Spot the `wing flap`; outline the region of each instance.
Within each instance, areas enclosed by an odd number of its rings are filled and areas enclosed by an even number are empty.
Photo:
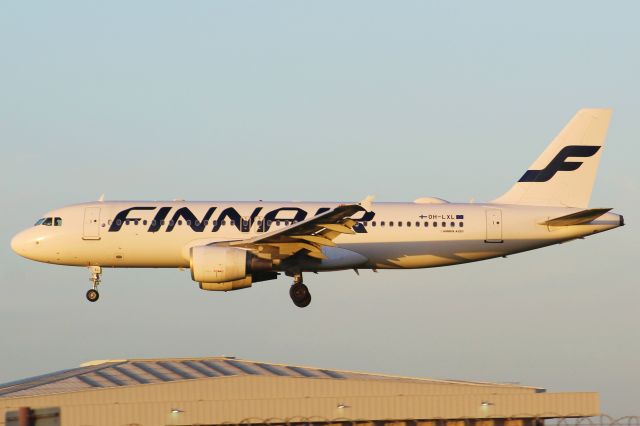
[[[265,256],[282,259],[302,251],[305,255],[323,260],[322,247],[332,247],[336,245],[333,240],[341,235],[350,234],[355,234],[352,228],[358,222],[350,217],[359,212],[368,211],[371,207],[372,197],[368,197],[360,203],[340,205],[328,211],[303,221],[291,225],[285,228],[276,230],[248,239],[229,242],[230,246],[242,247],[251,250],[256,250]]]
[[[332,224],[322,224],[318,225],[326,229],[334,231],[339,233],[350,234],[355,234],[355,231],[349,227],[348,227],[344,225],[335,223],[330,223]]]
[[[325,246],[335,247],[336,245],[334,242],[327,238],[321,236],[313,235],[292,235],[291,238],[303,240],[307,241],[311,243],[314,243],[318,245]]]

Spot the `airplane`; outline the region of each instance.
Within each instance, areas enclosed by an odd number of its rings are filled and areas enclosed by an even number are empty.
[[[92,285],[86,294],[87,301],[94,302],[99,298],[98,288],[104,268],[189,268],[193,279],[205,291],[231,291],[251,287],[253,283],[274,280],[282,273],[293,278],[289,296],[297,307],[307,307],[312,297],[303,280],[303,273],[349,270],[411,269],[449,266],[510,255],[582,238],[625,225],[623,216],[610,212],[611,208],[588,208],[589,202],[611,114],[611,109],[581,109],[509,191],[495,200],[485,203],[451,203],[436,197],[419,198],[412,202],[374,202],[372,195],[357,203],[315,202],[271,202],[103,201],[75,204],[48,212],[31,227],[17,234],[11,241],[13,251],[28,259],[53,264],[89,267]]]

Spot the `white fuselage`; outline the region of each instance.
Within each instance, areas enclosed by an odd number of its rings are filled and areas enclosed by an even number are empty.
[[[50,212],[32,227],[16,235],[11,243],[13,250],[24,257],[42,262],[89,267],[93,287],[85,295],[90,302],[96,302],[103,267],[190,268],[192,278],[205,291],[230,291],[249,287],[254,283],[276,279],[281,272],[294,278],[289,294],[296,307],[307,307],[312,297],[303,281],[303,273],[352,269],[394,269],[438,267],[477,261],[535,249],[594,234],[624,225],[622,216],[611,213],[609,208],[588,208],[590,198],[612,110],[591,108],[580,110],[508,191],[488,204],[457,204],[434,198],[420,198],[411,203],[374,203],[371,195],[357,203],[313,202],[138,202],[98,202],[73,205]]]
[[[27,258],[47,263],[80,266],[125,267],[189,267],[190,247],[225,241],[242,240],[288,226],[293,221],[302,221],[335,207],[339,203],[297,202],[198,202],[173,201],[169,202],[97,202],[73,205],[49,212],[46,216],[61,219],[59,226],[35,226],[19,233],[12,241],[13,250]],[[482,260],[538,248],[612,229],[623,224],[621,216],[609,212],[585,225],[550,227],[541,223],[549,219],[577,212],[582,209],[498,204],[466,204],[440,203],[436,201],[423,203],[374,203],[370,212],[357,214],[353,219],[361,219],[354,229],[356,234],[339,236],[335,241],[337,247],[363,255],[368,261],[357,268],[424,268],[450,265]],[[319,263],[304,270],[351,269],[354,265],[324,267]]]

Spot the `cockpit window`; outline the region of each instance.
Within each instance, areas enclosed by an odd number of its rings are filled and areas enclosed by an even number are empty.
[[[42,218],[37,221],[34,225],[34,226],[38,226],[42,225],[47,226],[62,226],[62,218],[58,217],[48,217],[46,218]]]

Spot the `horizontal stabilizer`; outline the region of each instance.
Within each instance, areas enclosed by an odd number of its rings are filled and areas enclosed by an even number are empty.
[[[552,226],[564,226],[579,225],[588,223],[596,219],[611,210],[611,208],[597,208],[593,209],[589,209],[581,211],[571,214],[548,220],[542,223],[543,225]]]

